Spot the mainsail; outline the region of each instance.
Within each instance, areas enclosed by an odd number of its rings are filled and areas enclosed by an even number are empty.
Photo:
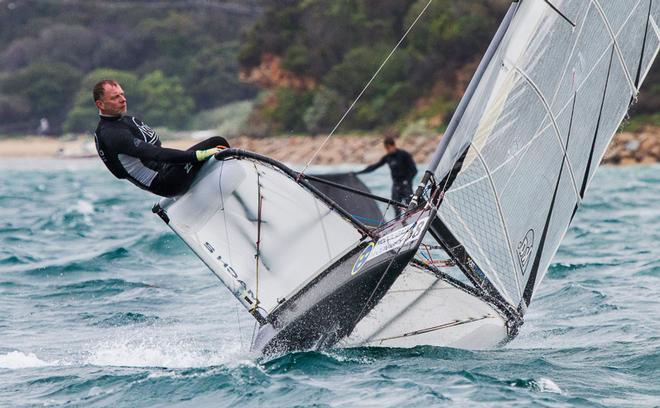
[[[460,242],[480,270],[509,304],[526,308],[536,287],[543,277],[581,201],[597,166],[648,72],[660,46],[660,0],[623,0],[559,1],[523,0],[512,6],[515,15],[484,70],[472,95],[466,95],[465,111],[437,157],[438,167],[428,169],[446,192],[437,214],[443,223]]]

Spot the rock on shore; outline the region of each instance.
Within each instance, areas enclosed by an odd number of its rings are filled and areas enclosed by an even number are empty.
[[[617,134],[612,142],[603,158],[602,163],[607,164],[622,165],[626,165],[642,163],[648,164],[660,162],[660,128],[654,128],[648,127],[639,132],[633,133],[625,132]]]
[[[336,135],[321,148],[325,137],[310,137],[296,136],[256,139],[244,137],[235,138],[230,141],[233,146],[260,153],[288,163],[307,163],[316,152],[315,164],[372,163],[380,159],[384,153],[381,136],[350,136]],[[617,134],[603,158],[602,163],[613,165],[647,164],[660,162],[660,128],[648,128],[636,133],[626,132]],[[427,163],[441,137],[429,137],[417,136],[398,139],[397,145],[411,153],[417,163]],[[182,143],[181,148],[186,146]]]
[[[254,139],[242,136],[229,140],[233,147],[241,148],[266,155],[287,163],[305,164],[315,155],[314,164],[330,165],[345,163],[364,164],[376,162],[384,153],[381,135],[362,136],[335,135],[324,145],[325,136],[314,137],[304,136],[284,136]],[[96,155],[92,137],[81,137],[74,140],[64,141],[57,139],[38,137],[24,137],[26,138],[0,140],[0,157],[20,157],[31,156],[73,158],[78,157],[92,157]],[[603,158],[602,163],[614,165],[647,164],[660,162],[660,127],[648,127],[638,132],[626,132],[617,134]],[[441,136],[410,136],[396,140],[398,146],[410,152],[418,163],[427,163]],[[162,144],[167,147],[186,149],[199,141],[189,138],[165,140]]]

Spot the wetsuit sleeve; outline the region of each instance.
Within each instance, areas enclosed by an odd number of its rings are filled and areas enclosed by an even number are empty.
[[[356,173],[357,174],[362,174],[372,172],[386,163],[386,157],[388,156],[383,156],[378,162],[368,166],[362,170]]]
[[[123,132],[120,136],[113,139],[117,144],[117,153],[124,154],[138,158],[142,160],[153,161],[168,163],[189,163],[197,161],[194,151],[185,151],[168,148],[158,147],[134,137],[129,131]]]

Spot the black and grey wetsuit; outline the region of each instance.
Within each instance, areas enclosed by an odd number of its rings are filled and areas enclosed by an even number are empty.
[[[96,147],[99,155],[111,173],[120,179],[127,179],[140,188],[162,196],[174,196],[185,192],[192,182],[202,163],[197,161],[195,151],[207,149],[220,145],[228,146],[227,141],[221,137],[213,137],[193,146],[185,151],[160,147],[161,143],[156,132],[137,118],[130,116],[101,116],[95,134]]]
[[[413,193],[412,188],[413,179],[417,173],[417,168],[411,155],[406,151],[398,149],[393,152],[387,154],[381,158],[378,162],[368,166],[357,174],[367,173],[375,170],[385,164],[389,166],[393,182],[391,196],[392,200],[406,203]],[[400,209],[395,207],[396,216],[400,216]]]

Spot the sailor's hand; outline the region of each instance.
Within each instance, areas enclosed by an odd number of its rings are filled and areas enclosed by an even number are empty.
[[[197,160],[201,162],[202,161],[204,161],[208,159],[217,153],[220,152],[221,148],[216,147],[205,150],[198,150],[195,152]]]

